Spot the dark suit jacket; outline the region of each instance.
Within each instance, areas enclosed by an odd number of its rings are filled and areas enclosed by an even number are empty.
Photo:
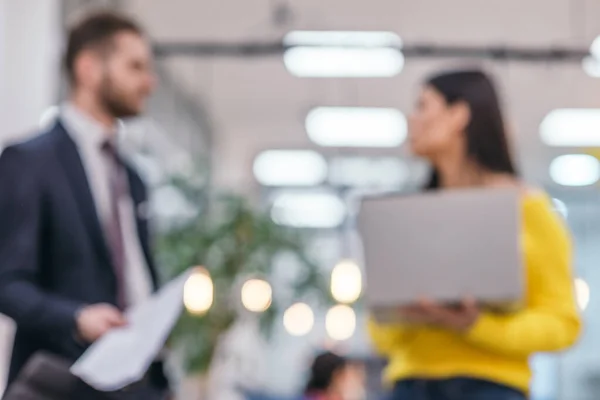
[[[116,280],[108,247],[96,212],[96,208],[78,149],[60,122],[49,131],[27,142],[6,148],[0,157],[0,311],[15,320],[17,327],[9,375],[10,384],[34,353],[44,350],[74,361],[85,351],[85,347],[75,339],[75,313],[84,305],[98,303],[117,304]],[[156,288],[157,278],[150,250],[147,221],[137,213],[138,235]],[[147,201],[146,189],[141,179],[131,168],[127,167],[132,198],[137,210]],[[163,377],[154,372],[153,377],[161,385],[167,385]]]

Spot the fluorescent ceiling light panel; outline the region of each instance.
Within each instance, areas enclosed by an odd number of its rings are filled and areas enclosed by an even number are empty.
[[[337,47],[294,47],[287,50],[284,54],[284,63],[289,72],[293,75],[299,77],[326,78],[382,78],[395,76],[402,71],[404,64],[404,56],[400,51],[390,48],[359,48]]]
[[[590,56],[585,57],[582,61],[582,67],[585,73],[591,77],[600,78],[600,36],[598,36],[593,42],[590,48]]]
[[[600,109],[557,109],[550,112],[544,119],[540,125],[540,135],[543,142],[547,145],[552,146],[565,147],[574,146],[578,147],[587,146],[600,146]]]
[[[592,44],[590,47],[590,52],[594,58],[595,57],[596,59],[600,59],[600,36],[598,36],[592,43]]]
[[[559,156],[551,162],[549,172],[552,180],[558,184],[565,186],[588,186],[597,182],[600,178],[600,163],[596,158],[590,155],[582,154],[571,154]]]
[[[272,203],[271,216],[274,222],[281,225],[285,225],[300,228],[335,228],[342,224],[346,216],[346,207],[344,203],[336,194],[326,191],[285,191],[275,195]]]
[[[337,157],[330,160],[329,173],[329,183],[336,186],[343,186],[359,188],[374,188],[395,189],[400,188],[405,185],[409,178],[410,171],[405,162],[398,158],[392,157]]]
[[[400,36],[394,32],[380,31],[292,31],[285,36],[283,42],[285,46],[317,46],[340,47],[402,47],[402,42]]]
[[[600,59],[593,56],[587,56],[582,61],[582,67],[585,73],[591,77],[596,78],[600,78]]]
[[[328,168],[326,160],[319,153],[308,150],[268,150],[259,154],[255,159],[253,168],[254,174],[259,183],[266,186],[312,186],[321,184],[327,177]]]
[[[322,146],[337,147],[397,147],[405,141],[407,134],[407,122],[405,117],[399,110],[391,108],[357,108],[335,107],[319,107],[310,111],[306,119],[306,129],[310,139],[315,143]]]

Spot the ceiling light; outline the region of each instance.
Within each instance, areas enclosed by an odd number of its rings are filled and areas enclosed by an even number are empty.
[[[404,57],[400,50],[402,42],[399,36],[393,32],[377,31],[293,31],[286,35],[283,41],[285,46],[291,47],[284,54],[284,63],[289,72],[298,77],[339,77],[343,78],[378,77],[392,77],[401,72],[404,64]]]
[[[556,158],[551,162],[549,171],[550,175],[554,182],[564,186],[587,186],[596,183],[600,178],[600,165],[597,159],[593,156],[582,154],[571,154],[569,155],[563,155]]]
[[[399,50],[391,48],[333,47],[292,47],[284,52],[284,63],[289,72],[295,76],[300,77],[329,78],[373,78],[394,77],[402,71],[404,64],[404,56]]]
[[[582,61],[582,67],[585,73],[592,77],[596,78],[600,78],[600,36],[598,36],[593,42],[590,48],[590,56],[585,57]]]
[[[394,157],[337,157],[330,160],[329,169],[329,183],[336,186],[343,186],[359,188],[384,188],[395,189],[400,188],[406,184],[410,177],[410,171],[405,162],[398,158]]]
[[[345,147],[397,147],[403,143],[407,135],[407,122],[405,117],[399,110],[391,108],[326,107],[319,107],[310,111],[306,119],[306,129],[311,140],[320,146]]]
[[[271,218],[278,224],[291,226],[301,228],[333,228],[339,226],[344,220],[346,216],[346,206],[336,194],[327,191],[311,192],[292,191],[277,193],[272,201]]]
[[[326,179],[328,169],[326,160],[322,156],[316,152],[307,150],[269,150],[263,152],[256,157],[253,168],[254,174],[259,183],[266,186],[312,186],[320,184]]]
[[[285,328],[288,333],[294,336],[303,336],[309,333],[312,329],[314,325],[314,314],[311,307],[304,303],[296,303],[286,310],[283,317],[283,323]]]
[[[401,47],[402,43],[401,39],[396,33],[383,31],[292,31],[285,36],[283,42],[285,46],[321,46],[342,47],[346,46],[351,47]]]
[[[591,77],[596,78],[600,78],[600,58],[593,56],[586,56],[582,61],[582,67],[585,73]]]
[[[574,146],[578,147],[585,146],[600,146],[600,109],[557,109],[550,112],[544,119],[540,125],[540,133],[542,141],[549,146],[558,146],[565,147]]]
[[[344,305],[338,305],[331,308],[326,315],[326,330],[330,338],[337,341],[341,341],[346,340],[352,337],[356,329],[356,315],[354,311],[351,307]]]
[[[590,52],[594,58],[595,57],[596,59],[600,59],[600,36],[598,36],[592,43],[592,44],[590,47]]]

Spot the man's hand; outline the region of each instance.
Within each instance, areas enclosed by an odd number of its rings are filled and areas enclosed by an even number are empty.
[[[114,328],[122,326],[126,324],[125,318],[117,308],[109,304],[97,304],[84,307],[78,314],[76,320],[79,337],[88,343],[92,343]]]
[[[459,307],[450,307],[434,303],[428,300],[424,300],[415,305],[401,308],[400,315],[409,322],[421,324],[432,325],[460,332],[466,332],[476,323],[480,315],[480,311],[475,301],[471,300],[465,300]]]

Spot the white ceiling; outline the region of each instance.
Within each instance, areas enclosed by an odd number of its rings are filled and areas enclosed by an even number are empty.
[[[274,0],[169,0],[126,0],[125,4],[128,10],[137,16],[157,42],[212,42],[273,41],[293,29],[328,30],[387,30],[397,32],[405,43],[422,43],[464,45],[552,46],[557,45],[587,48],[600,32],[600,3],[596,0],[485,0],[423,0],[415,1],[387,0],[354,1],[344,0],[300,0],[287,2],[293,11],[291,22],[284,27],[273,25],[271,5],[282,2]],[[255,58],[199,58],[169,57],[164,62],[178,84],[202,102],[212,119],[216,181],[220,184],[240,188],[253,188],[252,162],[256,153],[269,148],[317,148],[309,141],[304,128],[304,119],[310,107],[323,105],[396,107],[406,113],[410,112],[420,82],[431,70],[463,64],[466,60],[436,60],[408,59],[403,72],[395,78],[371,79],[298,79],[287,72],[279,55]],[[564,151],[544,148],[539,139],[538,127],[543,117],[552,109],[566,107],[600,107],[600,80],[587,77],[578,64],[484,63],[498,78],[523,169],[529,178],[539,183],[548,183],[548,165],[552,157]],[[402,154],[402,149],[360,152],[367,154]]]

